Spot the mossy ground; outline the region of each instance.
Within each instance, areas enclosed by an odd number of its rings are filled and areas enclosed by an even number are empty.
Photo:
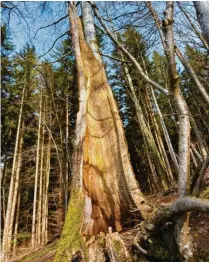
[[[31,254],[26,256],[22,258],[21,257],[21,262],[27,262],[40,259],[51,252],[51,251],[56,250],[57,246],[58,243],[56,242],[54,243],[53,243],[47,246],[42,248],[41,250],[37,250],[32,253]],[[17,259],[16,261],[18,261]]]

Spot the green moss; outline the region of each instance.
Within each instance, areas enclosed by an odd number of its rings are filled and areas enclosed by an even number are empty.
[[[96,239],[98,244],[103,247],[105,246],[105,238],[102,236],[97,236],[97,238]]]
[[[130,262],[132,261],[131,257],[128,256],[128,258],[125,254],[124,248],[122,244],[119,240],[113,240],[113,247],[115,251],[115,252],[117,255],[117,261],[122,262]]]
[[[57,244],[57,242],[56,242],[54,243],[53,243],[47,246],[42,248],[41,250],[37,251],[37,250],[32,253],[33,254],[28,255],[20,260],[23,262],[25,262],[34,261],[32,260],[40,258],[46,255],[51,251],[56,250]]]
[[[87,255],[85,251],[86,249],[81,235],[80,234],[80,229],[83,217],[84,203],[84,198],[80,192],[76,192],[74,191],[71,196],[71,197],[68,210],[65,221],[64,227],[63,229],[61,238],[59,242],[54,262],[61,262],[59,261],[65,262],[70,261],[72,255],[78,252],[82,252],[82,255],[86,256]]]

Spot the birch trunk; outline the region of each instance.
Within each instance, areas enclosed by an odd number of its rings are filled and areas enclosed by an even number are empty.
[[[189,15],[184,9],[178,1],[177,3],[178,5],[181,10],[184,14],[187,19],[192,27],[193,30],[202,42],[205,48],[209,51],[209,47],[207,42],[201,33],[196,27],[192,21]]]
[[[209,97],[205,89],[199,80],[198,76],[195,73],[193,69],[189,63],[184,57],[178,48],[175,43],[175,51],[177,55],[187,71],[191,78],[197,86],[198,89],[200,93],[208,104],[209,101]],[[166,55],[166,46],[165,37],[161,26],[161,22],[157,14],[150,1],[149,0],[146,4],[152,15],[159,33],[161,40],[165,53]],[[190,118],[192,129],[193,129],[199,145],[200,147],[201,153],[204,159],[208,155],[207,152],[205,145],[204,147],[204,142],[202,138],[201,134],[197,127],[196,123],[193,117],[189,112]],[[187,107],[188,112],[189,110],[188,105]]]
[[[190,179],[190,128],[189,113],[187,109],[187,106],[181,92],[179,85],[179,81],[177,72],[176,68],[174,43],[173,22],[174,2],[168,1],[166,3],[165,18],[163,21],[163,28],[165,36],[166,54],[168,62],[169,70],[170,84],[171,94],[173,98],[176,109],[179,115],[178,117],[179,121],[179,172],[178,174],[180,199],[189,193]],[[191,240],[189,236],[189,213],[184,213],[177,219],[176,228],[176,238],[179,249],[182,259],[188,261],[192,259],[193,253]]]
[[[208,17],[209,9],[209,3],[206,1],[194,1],[194,5],[196,10],[198,20],[200,24],[203,34],[204,35],[206,39],[208,44],[209,44],[209,15]]]

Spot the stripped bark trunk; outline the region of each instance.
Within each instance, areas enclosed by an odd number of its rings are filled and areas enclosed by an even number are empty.
[[[45,210],[44,219],[45,219],[43,232],[44,238],[44,244],[46,244],[48,240],[48,192],[49,184],[50,172],[50,168],[51,150],[51,138],[49,134],[48,143],[47,155],[46,166],[46,180],[45,197],[45,206],[44,204]],[[50,117],[51,119],[51,116]]]
[[[77,16],[75,5],[70,4],[69,7],[71,26],[71,30],[77,66],[79,94],[79,111],[77,116],[75,150],[73,159],[73,178],[71,190],[71,197],[68,211],[62,235],[55,259],[55,261],[68,261],[74,255],[85,257],[87,250],[84,245],[82,235],[88,239],[92,236],[96,236],[101,232],[107,232],[109,226],[115,230],[120,231],[126,219],[132,215],[131,209],[135,208],[144,218],[148,216],[151,208],[141,193],[134,176],[130,162],[123,129],[116,104],[114,100],[113,95],[107,81],[103,65],[97,60],[92,51],[84,39],[81,24]]]

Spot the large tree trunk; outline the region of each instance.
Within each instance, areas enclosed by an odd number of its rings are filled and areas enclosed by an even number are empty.
[[[71,189],[71,197],[68,211],[59,247],[54,261],[69,261],[73,255],[85,257],[85,248],[82,236],[84,236],[88,239],[93,236],[97,236],[100,232],[108,232],[108,227],[112,227],[114,231],[121,231],[125,222],[132,217],[134,213],[138,213],[144,218],[148,217],[151,208],[147,203],[140,190],[136,181],[130,162],[127,146],[121,121],[118,110],[111,90],[107,82],[106,75],[102,63],[98,61],[84,38],[81,24],[77,16],[75,6],[70,4],[69,8],[71,25],[71,30],[77,66],[79,94],[79,111],[77,116],[76,129],[76,139],[73,163],[73,179]]]

